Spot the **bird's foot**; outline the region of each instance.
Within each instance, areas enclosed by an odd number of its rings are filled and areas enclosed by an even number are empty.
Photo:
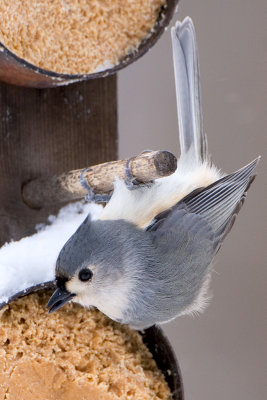
[[[102,203],[106,203],[110,200],[111,196],[107,194],[95,194],[90,186],[85,179],[84,176],[85,173],[91,170],[91,168],[87,168],[83,170],[80,177],[80,183],[83,188],[87,191],[87,195],[85,196],[85,200],[89,202]]]
[[[125,183],[126,185],[129,190],[133,190],[142,187],[150,187],[153,182],[153,181],[145,183],[143,183],[134,178],[131,171],[131,164],[132,160],[136,157],[131,157],[129,160],[128,158],[125,169],[125,174],[126,178],[125,179]],[[142,154],[151,152],[154,150],[146,150],[141,153]]]
[[[131,164],[132,160],[136,157],[131,157],[129,160],[128,158],[125,169],[125,174],[126,178],[125,179],[125,183],[128,189],[131,190],[132,190],[138,187],[139,184],[140,186],[140,182],[133,177],[131,170]]]

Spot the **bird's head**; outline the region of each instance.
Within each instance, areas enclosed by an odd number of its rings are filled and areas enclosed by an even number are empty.
[[[47,306],[50,313],[57,310],[71,300],[87,307],[95,306],[107,315],[116,320],[121,320],[123,311],[127,306],[131,291],[134,283],[131,268],[129,268],[127,263],[132,247],[129,247],[133,233],[131,225],[124,221],[92,221],[88,216],[78,229],[68,241],[61,250],[56,263],[56,280],[57,288],[51,297]]]

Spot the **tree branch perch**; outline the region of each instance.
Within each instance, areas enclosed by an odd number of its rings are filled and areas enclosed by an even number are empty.
[[[57,176],[37,178],[25,184],[22,189],[22,195],[25,202],[29,207],[38,209],[52,204],[68,202],[83,198],[87,193],[80,183],[80,177],[83,169],[80,169],[67,172]],[[131,160],[131,170],[133,177],[141,183],[147,183],[155,179],[170,175],[175,171],[177,164],[177,159],[173,154],[167,151],[154,151],[142,153]],[[85,180],[95,193],[104,194],[110,193],[113,189],[113,183],[116,178],[125,179],[125,169],[127,160],[119,160],[92,166],[84,175]]]

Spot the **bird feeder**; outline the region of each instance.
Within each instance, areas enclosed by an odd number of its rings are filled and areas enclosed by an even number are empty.
[[[147,52],[156,42],[160,37],[169,23],[179,0],[152,0],[128,2],[122,3],[115,0],[109,4],[89,4],[85,7],[77,6],[72,9],[68,2],[48,1],[45,8],[39,11],[40,17],[35,14],[31,17],[32,8],[31,1],[26,1],[28,5],[8,6],[10,13],[10,21],[6,15],[7,25],[14,23],[13,33],[14,39],[23,34],[24,28],[24,16],[18,15],[22,10],[29,14],[28,28],[25,33],[25,37],[31,36],[25,44],[20,41],[14,45],[2,28],[2,41],[0,35],[0,80],[6,82],[18,85],[39,88],[55,87],[90,79],[102,78],[112,75],[131,64]],[[74,24],[73,28],[68,35],[64,30],[65,26],[58,32],[53,28],[62,21],[51,20],[50,24],[44,24],[44,29],[51,31],[51,38],[46,32],[41,30],[45,14],[52,19],[54,13],[59,13],[66,24]],[[63,57],[61,65],[49,70],[46,60],[51,58],[49,47],[60,38],[55,35],[61,35],[59,59]],[[78,67],[74,60],[78,58],[80,65],[84,64],[90,55],[85,50],[86,42],[90,51],[94,51],[94,58],[98,58],[98,54],[102,62],[91,69],[90,65],[81,72],[76,73]],[[106,44],[102,52],[108,53],[111,60],[106,60],[95,50],[109,39],[109,34],[113,39],[108,48]],[[80,37],[74,32],[94,24],[89,19],[97,20],[96,23],[100,26],[93,26],[85,37]],[[76,10],[88,15],[87,24],[83,26],[81,16],[77,15],[73,16]],[[67,54],[64,48],[68,39],[70,52],[74,48],[73,55]],[[68,73],[57,72],[53,69],[68,70]],[[98,7],[97,11],[91,12],[94,6]],[[8,14],[7,10],[2,5],[4,13]],[[106,31],[107,37],[99,34]],[[139,25],[139,34],[135,24]],[[63,65],[68,62],[69,68]],[[117,28],[118,32],[113,32]]]
[[[35,232],[35,226],[46,221],[49,215],[57,213],[62,203],[82,198],[86,194],[78,183],[83,168],[91,167],[85,175],[86,181],[101,193],[111,193],[114,175],[122,176],[126,160],[117,161],[118,144],[117,125],[117,85],[116,72],[134,62],[147,52],[157,41],[168,25],[179,0],[167,0],[162,2],[153,26],[139,42],[131,47],[112,65],[104,65],[98,71],[75,73],[66,73],[43,67],[31,61],[29,57],[22,57],[18,49],[11,47],[0,28],[0,227],[0,246],[11,240],[18,240]],[[180,371],[173,350],[160,328],[154,327],[142,332],[144,342],[151,351],[158,366],[163,372],[173,394],[173,400],[183,400],[183,394]],[[131,160],[132,175],[144,183],[171,174],[176,166],[176,158],[168,152],[154,152],[138,156]],[[23,295],[27,295],[36,290],[48,290],[52,283],[28,289],[8,300],[11,302]],[[0,5],[0,18],[2,22],[4,10]],[[19,10],[13,9],[14,18]],[[15,7],[16,2],[12,2],[9,7]],[[61,4],[67,6],[70,2],[66,1]],[[130,27],[126,35],[131,36]],[[56,52],[51,56],[58,57]],[[29,4],[30,0],[21,4]],[[72,45],[78,46],[79,42]],[[45,34],[44,40],[48,40]]]

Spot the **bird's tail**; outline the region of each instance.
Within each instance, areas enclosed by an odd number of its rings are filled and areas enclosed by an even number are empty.
[[[182,22],[178,21],[172,29],[172,37],[173,57],[176,89],[176,93],[178,116],[181,156],[183,157],[190,154],[190,161],[200,164],[208,160],[208,154],[206,137],[203,131],[203,124],[201,100],[201,94],[199,68],[198,52],[194,27],[192,19],[187,16]]]

